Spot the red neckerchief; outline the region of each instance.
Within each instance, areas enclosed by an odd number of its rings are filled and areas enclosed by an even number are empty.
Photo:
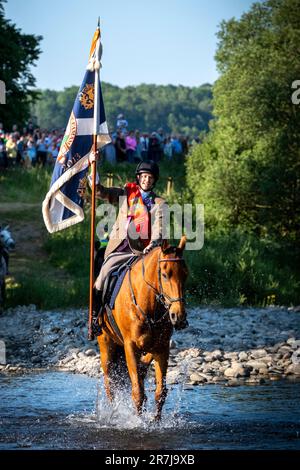
[[[150,219],[147,208],[143,201],[140,190],[139,186],[135,183],[127,183],[125,187],[127,191],[128,217],[133,221],[135,226],[136,232],[140,234],[140,237],[145,247],[150,243],[151,239],[151,228]]]

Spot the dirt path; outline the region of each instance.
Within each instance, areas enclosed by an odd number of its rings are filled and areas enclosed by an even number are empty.
[[[43,263],[43,268],[45,266],[50,277],[69,278],[67,274],[53,267],[48,260],[48,254],[44,248],[44,244],[47,237],[47,231],[44,224],[41,208],[41,203],[6,202],[0,204],[0,224],[10,226],[11,233],[16,243],[16,249],[11,253],[10,260],[10,272],[13,278],[18,279],[19,275],[31,275],[33,266],[37,266],[36,262]]]
[[[11,211],[18,211],[33,209],[37,208],[42,207],[41,203],[31,203],[13,202],[1,202],[0,207],[0,213],[3,212],[8,213]]]
[[[39,259],[44,258],[47,256],[44,249],[42,248],[46,237],[46,230],[43,224],[42,215],[40,209],[42,204],[33,204],[17,202],[11,203],[1,203],[0,208],[0,220],[1,224],[8,224],[10,227],[11,233],[16,243],[16,248],[12,254],[11,252],[11,268],[10,270],[13,275],[23,271],[27,271],[27,265],[31,258],[34,257]]]

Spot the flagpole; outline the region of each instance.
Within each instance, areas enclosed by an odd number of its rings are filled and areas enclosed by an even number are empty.
[[[94,334],[92,329],[93,317],[93,305],[94,283],[94,261],[95,239],[95,219],[96,197],[96,161],[94,160],[91,164],[92,193],[91,196],[91,222],[90,245],[90,274],[89,297],[89,310],[88,333],[88,340],[94,340]],[[99,131],[100,119],[99,92],[99,81],[100,59],[100,40],[101,36],[99,36],[96,47],[95,75],[94,84],[94,118],[93,141],[93,145],[92,149],[95,156],[96,155],[97,149],[97,136]],[[98,18],[98,28],[100,33],[100,18]]]

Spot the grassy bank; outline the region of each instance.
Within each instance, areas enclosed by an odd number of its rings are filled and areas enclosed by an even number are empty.
[[[34,169],[30,171],[13,170],[0,177],[1,223],[9,223],[17,242],[16,252],[12,255],[10,268],[11,274],[7,284],[7,306],[33,303],[42,308],[61,308],[73,306],[86,306],[88,301],[89,265],[89,215],[87,207],[85,222],[68,229],[51,235],[45,229],[41,213],[41,204],[50,182],[51,172]],[[294,248],[266,240],[258,239],[251,235],[238,232],[224,233],[210,232],[206,229],[204,247],[199,251],[192,251],[185,253],[190,273],[187,286],[187,298],[192,303],[212,304],[227,306],[246,305],[291,304],[295,305],[300,303],[299,293],[300,281],[298,270],[299,263]],[[161,178],[156,191],[166,196],[166,186],[169,175],[173,177],[175,190],[169,199],[173,202],[183,200],[185,184],[182,165],[163,163],[161,167]],[[105,185],[107,173],[114,172],[114,185],[121,185],[132,178],[134,167],[128,164],[122,164],[114,168],[106,164],[101,168],[102,180]],[[21,207],[14,207],[17,202]],[[8,209],[13,202],[12,210]]]

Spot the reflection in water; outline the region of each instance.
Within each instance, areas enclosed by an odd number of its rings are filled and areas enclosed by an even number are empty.
[[[169,393],[161,423],[156,424],[153,420],[155,408],[152,382],[148,384],[148,400],[146,413],[141,417],[137,417],[134,411],[129,390],[116,397],[113,407],[107,402],[102,382],[85,376],[58,372],[43,373],[11,377],[2,376],[0,383],[0,449],[10,449],[26,447],[34,449],[82,449],[86,448],[105,449],[266,449],[300,449],[300,412],[299,407],[300,383],[277,382],[261,386],[243,386],[232,388],[219,385],[208,385],[185,389],[184,385],[169,386]]]

